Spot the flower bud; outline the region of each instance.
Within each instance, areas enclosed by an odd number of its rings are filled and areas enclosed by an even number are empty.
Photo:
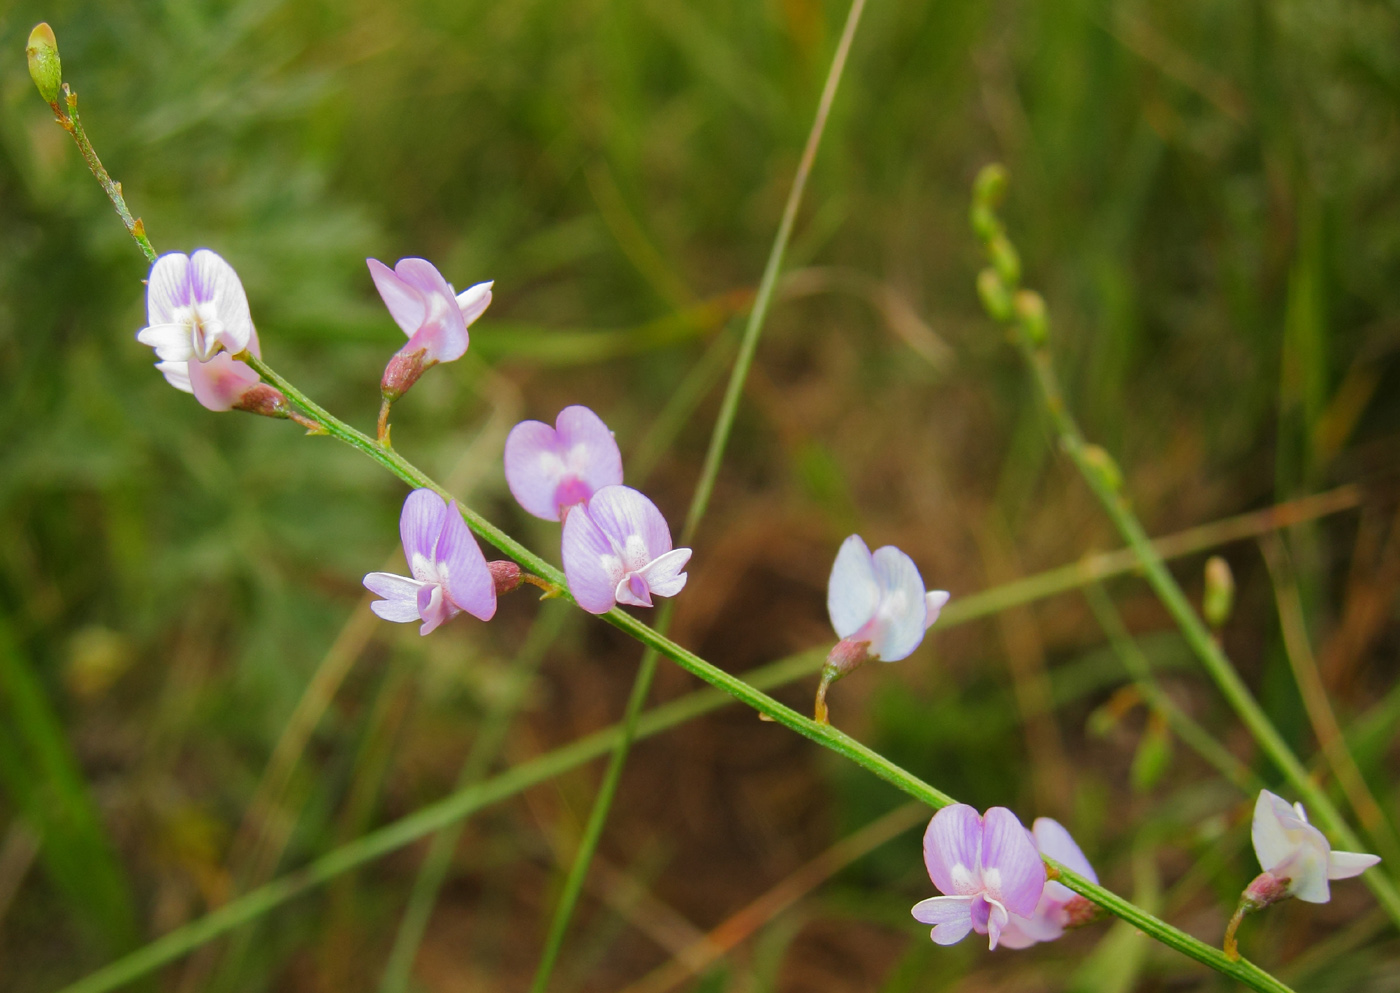
[[[35,26],[29,37],[26,50],[29,73],[44,100],[51,104],[56,102],[62,79],[60,60],[54,32],[46,22],[42,22]]]
[[[977,277],[977,292],[986,311],[997,321],[1004,322],[1010,321],[1015,316],[1012,296],[995,269],[989,267],[982,270]]]
[[[518,588],[522,582],[522,570],[518,564],[509,560],[494,560],[486,563],[494,582],[496,596],[501,596]]]
[[[1004,283],[1012,288],[1020,283],[1022,269],[1018,252],[1005,234],[997,233],[988,242],[987,249],[993,266]]]
[[[1048,338],[1048,319],[1044,301],[1040,294],[1032,290],[1020,290],[1015,293],[1013,303],[1015,313],[1021,328],[1027,339],[1033,345],[1042,345]]]
[[[998,163],[991,163],[981,169],[974,182],[974,202],[994,209],[1001,203],[1008,185],[1009,177],[1006,168]]]
[[[1214,629],[1220,629],[1228,619],[1232,610],[1235,588],[1232,572],[1226,560],[1217,555],[1210,558],[1206,563],[1204,572],[1205,582],[1202,609],[1208,624]]]
[[[1121,471],[1110,454],[1100,446],[1091,443],[1083,448],[1083,457],[1087,467],[1094,475],[1097,480],[1110,490],[1117,492],[1122,487],[1122,476]]]
[[[278,389],[263,383],[257,383],[244,390],[233,405],[233,409],[270,417],[286,419],[292,417],[292,410],[285,397]]]

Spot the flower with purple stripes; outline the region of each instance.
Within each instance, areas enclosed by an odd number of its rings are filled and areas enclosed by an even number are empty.
[[[584,405],[565,407],[558,415],[554,427],[539,421],[529,420],[518,423],[507,436],[504,452],[504,471],[511,492],[526,512],[546,520],[563,520],[571,508],[589,501],[594,493],[606,486],[621,484],[623,479],[621,455],[612,433],[598,415]]]
[[[455,501],[448,503],[430,489],[416,489],[405,499],[400,522],[403,549],[412,575],[408,577],[378,571],[364,576],[364,586],[383,599],[373,602],[370,607],[380,618],[401,623],[422,620],[420,634],[426,635],[463,610],[486,622],[496,611],[496,583],[478,544],[461,516]]]
[[[1033,913],[1028,917],[1013,916],[1000,935],[999,944],[1009,948],[1025,948],[1035,943],[1056,940],[1068,928],[1088,923],[1099,913],[1093,904],[1061,883],[1052,880],[1047,882]],[[1039,852],[1094,883],[1099,882],[1096,872],[1067,830],[1053,818],[1039,817],[1033,823],[1032,838]]]
[[[968,804],[954,804],[935,813],[924,836],[924,857],[927,870],[936,888],[945,895],[924,900],[912,907],[912,915],[922,923],[933,925],[931,939],[942,946],[956,943],[972,931],[989,936],[989,946],[994,949],[1013,916],[1030,917],[1034,912],[1045,885],[1045,868],[1031,836],[1013,812],[1003,807],[991,807],[984,817]]]
[[[456,360],[466,352],[469,344],[468,328],[488,307],[492,298],[492,282],[478,283],[458,294],[432,263],[424,259],[411,257],[399,260],[393,269],[374,259],[367,260],[372,279],[392,317],[410,339],[388,364],[381,387],[386,399],[392,401],[403,395],[426,369],[437,363]]]
[[[662,514],[648,498],[628,486],[612,485],[599,489],[586,504],[578,507],[565,516],[562,541],[562,559],[570,592],[582,608],[594,614],[605,613],[618,603],[650,607],[654,596],[673,597],[686,585],[687,575],[683,570],[691,555],[690,548],[673,549],[669,528]]]

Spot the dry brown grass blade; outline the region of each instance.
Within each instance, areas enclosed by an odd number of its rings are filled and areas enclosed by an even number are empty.
[[[917,802],[899,807],[830,847],[714,928],[703,939],[626,988],[622,993],[665,993],[711,965],[838,872],[921,821],[928,815],[928,808]]]

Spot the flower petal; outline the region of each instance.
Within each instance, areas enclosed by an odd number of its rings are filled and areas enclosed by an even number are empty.
[[[401,512],[400,529],[405,556],[416,578],[430,578],[426,576],[419,577],[419,568],[415,568],[415,557],[426,563],[434,563],[436,547],[448,512],[444,499],[430,489],[421,488],[415,490],[406,498]]]
[[[933,925],[966,921],[971,922],[970,907],[973,898],[966,896],[941,896],[922,900],[911,909],[912,916],[921,923]]]
[[[598,490],[589,501],[588,514],[601,531],[614,541],[617,549],[641,560],[630,567],[638,569],[672,550],[671,536],[665,519],[651,500],[637,490],[621,485],[609,485]]]
[[[191,391],[199,402],[209,410],[224,411],[232,409],[249,388],[261,382],[260,375],[244,362],[234,360],[229,354],[221,352],[205,362],[188,362],[187,373],[191,386]]]
[[[623,469],[621,455],[613,433],[595,412],[583,405],[570,405],[559,412],[555,426],[559,452],[567,473],[575,477],[587,487],[589,499],[594,492],[610,485],[620,485],[623,481]]]
[[[456,300],[463,319],[464,325],[468,327],[485,312],[492,301],[493,280],[476,284],[456,295]]]
[[[172,323],[177,308],[188,307],[191,303],[191,289],[189,275],[190,258],[183,253],[171,252],[160,256],[153,264],[147,278],[147,308],[149,325]]]
[[[1350,878],[1358,875],[1366,869],[1377,864],[1382,860],[1377,856],[1372,854],[1335,851],[1330,853],[1328,860],[1327,873],[1329,879],[1334,880]]]
[[[488,621],[493,617],[497,607],[495,583],[477,541],[463,519],[456,502],[452,501],[448,505],[446,516],[436,548],[434,558],[446,574],[447,591],[454,605],[483,621]]]
[[[1019,916],[1028,916],[1033,913],[1043,891],[1045,880],[1045,868],[1031,836],[1013,812],[1004,807],[988,808],[984,819],[982,859],[982,877],[988,897],[1004,906],[1006,910]]]
[[[1296,821],[1296,813],[1282,798],[1267,790],[1261,790],[1254,810],[1251,833],[1254,850],[1262,868],[1270,871],[1294,854],[1297,844],[1289,835],[1289,826]]]
[[[888,662],[901,660],[913,652],[923,640],[927,613],[924,584],[917,568],[909,556],[894,546],[884,546],[873,553],[873,567],[880,594],[870,651],[872,655]]]
[[[653,560],[637,572],[645,581],[652,594],[667,597],[676,596],[686,584],[688,576],[682,571],[692,555],[692,549],[680,547]]]
[[[153,348],[160,359],[173,362],[186,362],[196,358],[189,327],[182,323],[162,323],[150,325],[138,331],[136,337],[138,342]]]
[[[611,544],[584,507],[577,507],[567,515],[563,528],[561,554],[569,590],[581,608],[595,614],[605,613],[615,605],[616,588],[624,573],[621,561]]]
[[[418,592],[417,609],[424,622],[420,628],[420,635],[426,636],[459,612],[444,592],[442,585],[436,582],[422,585]]]
[[[981,873],[983,824],[981,817],[973,807],[965,804],[953,804],[938,811],[931,820],[924,836],[923,845],[925,865],[935,887],[947,896],[972,896],[982,891]]]
[[[950,599],[950,594],[946,591],[930,591],[925,594],[926,615],[925,624],[926,629],[930,627],[937,621],[942,609]]]
[[[1299,900],[1312,903],[1327,903],[1330,899],[1330,888],[1328,882],[1330,860],[1325,844],[1322,848],[1312,845],[1304,845],[1286,865],[1278,868],[1280,874],[1290,879],[1288,890]]]
[[[229,263],[216,253],[207,249],[199,249],[190,258],[189,276],[193,298],[202,303],[212,303],[215,315],[222,327],[216,337],[230,353],[237,354],[246,348],[252,333],[252,323],[246,294],[237,273]]]
[[[389,573],[375,572],[366,575],[363,580],[364,587],[384,599],[370,603],[371,610],[383,619],[399,623],[419,620],[417,593],[422,584],[415,580]]]
[[[193,390],[188,370],[188,362],[163,361],[155,364],[156,369],[160,371],[170,385],[186,393],[193,393]]]
[[[1053,859],[1097,884],[1098,878],[1094,869],[1068,831],[1058,822],[1048,816],[1035,819],[1033,826],[1033,836],[1040,853]]]
[[[565,471],[555,429],[540,421],[526,420],[515,425],[509,433],[504,446],[504,470],[509,489],[517,501],[528,513],[543,519],[556,521],[560,519],[555,497]]]
[[[827,606],[832,625],[839,638],[848,638],[874,617],[879,601],[879,588],[876,582],[873,561],[870,551],[859,535],[851,535],[843,542],[833,565],[828,583]]]
[[[633,572],[624,575],[615,588],[614,594],[617,602],[634,606],[653,607],[651,592],[644,578],[637,573]]]
[[[411,257],[399,260],[393,272],[404,284],[419,292],[424,308],[420,326],[410,333],[410,348],[423,347],[427,350],[426,360],[430,363],[452,361],[464,355],[469,343],[467,327],[451,286],[433,264],[424,259]]]
[[[421,293],[402,279],[390,268],[373,258],[366,260],[372,278],[393,319],[408,336],[412,336],[422,325],[427,313],[427,307]]]
[[[989,911],[987,923],[987,932],[989,936],[989,950],[995,950],[1003,930],[1009,922],[1009,914],[1005,907],[999,902],[995,900],[988,900]]]

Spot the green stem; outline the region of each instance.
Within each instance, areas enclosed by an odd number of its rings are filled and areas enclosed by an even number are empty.
[[[572,614],[563,604],[549,604],[542,609],[518,655],[511,664],[509,683],[499,701],[486,718],[460,770],[455,792],[460,793],[483,778],[499,754],[511,722],[524,700],[529,686],[547,650]],[[380,993],[403,993],[407,988],[414,961],[465,824],[465,818],[456,820],[437,831],[417,875],[380,984]]]
[[[800,206],[866,0],[853,0],[825,82],[824,87],[764,270],[714,428],[707,453],[680,536],[678,547],[689,547],[707,508],[732,430],[739,403],[765,322]],[[644,705],[656,671],[658,652],[650,647],[643,654],[625,712],[622,734],[613,752],[554,914],[530,993],[545,993],[618,787],[635,732],[637,719]],[[663,635],[668,631],[675,607],[672,600],[661,611],[656,628]]]
[[[1233,709],[1256,741],[1314,813],[1314,820],[1345,850],[1360,850],[1360,841],[1326,794],[1314,781],[1269,720],[1182,591],[1118,489],[1113,473],[1104,471],[1102,450],[1090,448],[1068,409],[1046,348],[1029,343],[1023,334],[1018,336],[1020,348],[1060,439],[1060,445],[1078,469],[1133,552],[1147,580]],[[1369,871],[1362,877],[1392,918],[1400,926],[1400,894],[1387,876]]]
[[[1147,705],[1162,715],[1178,737],[1246,794],[1256,793],[1263,784],[1252,772],[1202,727],[1179,707],[1157,682],[1149,662],[1125,626],[1121,616],[1100,583],[1094,582],[1085,587],[1085,594],[1101,627]]]

